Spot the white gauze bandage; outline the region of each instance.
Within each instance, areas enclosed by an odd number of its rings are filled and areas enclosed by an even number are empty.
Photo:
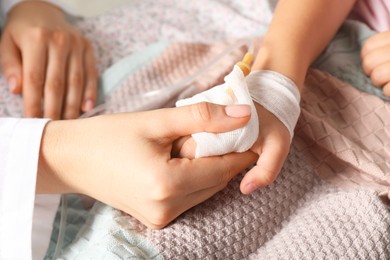
[[[220,155],[232,152],[243,152],[249,150],[257,139],[259,131],[259,126],[257,113],[248,89],[243,72],[236,64],[232,71],[224,79],[225,82],[206,91],[193,96],[193,97],[177,101],[176,106],[181,106],[204,102],[208,102],[222,105],[245,104],[250,105],[251,109],[251,117],[248,123],[243,127],[229,132],[221,133],[208,133],[206,132],[196,133],[192,135],[197,145],[195,155],[196,158],[208,156]]]
[[[295,127],[300,114],[300,93],[294,82],[280,73],[273,71],[264,70],[262,71],[252,71],[246,78],[248,88],[253,100],[275,115],[286,127],[290,133],[291,141],[293,137]]]

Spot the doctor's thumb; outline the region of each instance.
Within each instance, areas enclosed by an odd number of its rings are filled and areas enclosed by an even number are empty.
[[[186,129],[186,134],[192,134],[198,132],[220,133],[225,132],[231,131],[243,127],[249,121],[251,114],[251,107],[248,105],[232,105],[224,106],[211,103],[203,102],[201,103],[194,104],[187,106],[181,108],[188,110],[184,114],[187,122],[183,124]]]

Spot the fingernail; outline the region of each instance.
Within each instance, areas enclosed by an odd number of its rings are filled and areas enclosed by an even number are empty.
[[[245,193],[248,194],[249,194],[255,191],[258,187],[252,183],[250,183],[246,185],[245,188]]]
[[[84,112],[87,112],[93,109],[94,105],[94,103],[91,99],[87,99],[84,104]]]
[[[251,107],[248,105],[230,105],[225,107],[225,112],[228,116],[237,118],[242,117],[249,116],[251,113]]]
[[[13,76],[12,76],[8,78],[8,84],[11,92],[14,92],[16,89],[17,85],[17,81],[15,77]]]

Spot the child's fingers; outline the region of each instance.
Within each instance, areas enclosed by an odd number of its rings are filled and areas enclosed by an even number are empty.
[[[273,136],[268,138],[261,146],[259,153],[259,158],[256,165],[247,173],[241,182],[240,189],[243,194],[249,194],[259,188],[264,187],[270,184],[275,180],[279,173],[283,165],[289,151],[289,147],[290,145],[288,141],[281,139],[277,136]]]
[[[190,160],[185,158],[180,160],[176,158],[169,160],[169,169],[170,185],[175,184],[175,192],[185,194],[189,194],[198,191],[228,183],[232,178],[254,163],[257,158],[256,154],[250,151],[240,153],[232,153],[220,156],[204,157]]]
[[[386,84],[383,88],[383,94],[388,97],[390,97],[390,80],[389,83]]]
[[[386,31],[388,32],[379,33],[373,36],[367,40],[363,47],[361,52],[362,58],[362,66],[364,71],[370,78],[373,84],[379,87],[383,87],[383,92],[385,96],[390,96],[390,37],[390,31]]]
[[[361,57],[364,58],[367,54],[376,49],[390,44],[390,31],[386,31],[386,32],[379,33],[367,39],[362,48],[361,53]]]
[[[374,68],[370,75],[371,80],[376,86],[381,87],[385,85],[389,82],[390,82],[390,59],[389,61],[378,66]]]
[[[374,49],[365,55],[362,59],[362,64],[364,72],[368,75],[371,75],[374,69],[381,65],[390,61],[390,44]]]

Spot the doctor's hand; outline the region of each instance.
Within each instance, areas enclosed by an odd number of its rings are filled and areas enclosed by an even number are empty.
[[[390,97],[390,31],[380,33],[376,34],[368,39],[364,44],[361,53],[363,68],[365,72],[371,79],[374,84],[379,87],[382,87],[384,95]]]
[[[251,151],[198,159],[178,158],[172,156],[172,147],[174,142],[181,137],[190,135],[197,132],[225,132],[245,126],[250,117],[250,110],[239,106],[226,107],[207,103],[200,103],[195,105],[135,113],[127,113],[72,120],[49,122],[44,131],[39,162],[37,189],[38,193],[79,193],[87,195],[132,215],[150,228],[162,228],[183,212],[209,198],[224,188],[233,177],[255,162],[258,156]]]
[[[25,117],[45,117],[55,119],[63,118],[68,119],[77,118],[81,111],[90,111],[95,105],[97,93],[97,74],[93,50],[89,41],[67,22],[62,11],[55,6],[43,1],[23,1],[12,8],[8,15],[2,35],[0,46],[0,57],[3,71],[12,93],[23,95],[24,113]]]

